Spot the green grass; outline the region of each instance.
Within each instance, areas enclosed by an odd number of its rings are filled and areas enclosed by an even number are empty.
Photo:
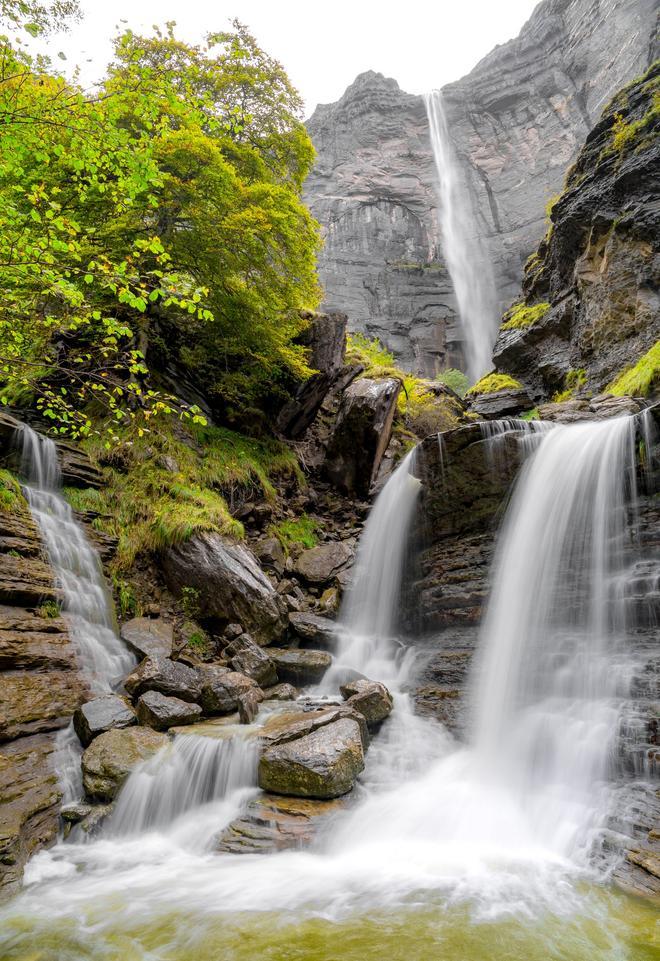
[[[160,425],[160,430],[121,444],[107,453],[99,440],[91,438],[85,445],[89,454],[104,467],[106,486],[101,490],[65,491],[68,500],[77,511],[93,510],[101,515],[93,522],[96,528],[119,539],[117,553],[112,565],[114,575],[119,576],[130,571],[138,557],[186,541],[196,532],[211,531],[239,539],[244,535],[242,524],[231,515],[235,505],[253,497],[263,497],[272,502],[277,501],[277,485],[284,480],[300,487],[305,483],[294,451],[278,441],[251,438],[223,428],[186,426],[174,422]]]
[[[520,417],[521,420],[528,421],[539,420],[540,416],[538,407],[535,407],[521,414]]]
[[[464,397],[470,385],[469,377],[462,371],[455,368],[448,368],[436,375],[436,381],[448,387],[461,397]]]
[[[43,618],[52,619],[58,618],[60,615],[60,609],[58,604],[54,601],[45,601],[37,610],[38,615]]]
[[[536,323],[546,315],[550,308],[549,302],[543,302],[532,306],[529,306],[524,303],[515,303],[504,315],[504,321],[501,326],[500,330],[526,329]]]
[[[12,473],[4,469],[0,469],[0,511],[11,514],[17,514],[21,513],[24,507],[25,503],[19,483]]]
[[[487,394],[509,389],[520,389],[523,385],[518,381],[509,375],[492,372],[482,378],[472,387],[467,391],[467,395]]]
[[[653,387],[660,383],[660,341],[657,341],[643,357],[633,366],[626,369],[607,386],[606,391],[616,396],[647,396]]]
[[[349,333],[347,339],[346,364],[361,364],[364,368],[364,376],[368,377],[381,376],[401,376],[401,372],[397,367],[393,354],[383,346],[378,339],[372,339],[361,333]]]
[[[318,523],[312,518],[304,514],[298,518],[294,519],[288,518],[269,528],[269,533],[278,538],[287,554],[293,545],[299,544],[308,549],[314,547],[318,542]]]

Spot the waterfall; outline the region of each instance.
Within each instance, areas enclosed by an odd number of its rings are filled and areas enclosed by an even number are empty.
[[[457,160],[451,141],[441,91],[435,90],[424,97],[430,131],[431,144],[437,175],[440,226],[442,245],[457,302],[465,340],[465,349],[468,375],[474,382],[490,368],[492,349],[497,329],[497,306],[495,289],[490,262],[480,243],[469,194],[462,182]]]
[[[69,629],[69,633],[82,676],[92,692],[98,694],[109,692],[121,682],[134,663],[134,658],[122,643],[117,634],[112,604],[98,556],[60,491],[61,481],[56,445],[52,440],[23,425],[17,438],[21,456],[20,472],[24,481],[23,488],[30,510],[44,541],[57,586],[61,592],[60,607]],[[59,774],[65,803],[80,797],[80,747],[72,725],[59,733],[56,741],[55,766]]]
[[[634,501],[636,419],[622,418],[610,421],[557,427],[543,434],[534,456],[524,464],[509,505],[494,565],[494,584],[483,627],[474,695],[476,717],[475,750],[483,763],[514,791],[531,814],[540,838],[567,855],[586,841],[590,828],[598,826],[598,794],[608,777],[622,704],[627,694],[633,664],[625,646],[626,608],[620,586],[628,546],[626,505]]]

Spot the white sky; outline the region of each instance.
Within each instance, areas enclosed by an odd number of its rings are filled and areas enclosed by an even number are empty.
[[[305,99],[308,116],[317,103],[335,102],[359,73],[372,68],[396,79],[405,91],[417,94],[460,78],[496,45],[515,36],[539,0],[355,0],[109,0],[81,0],[86,19],[68,34],[52,38],[52,49],[65,51],[69,65],[80,64],[84,83],[100,79],[111,54],[110,38],[121,28],[148,31],[153,24],[175,19],[179,33],[185,40],[200,41],[206,32],[225,28],[233,16],[247,24],[263,48],[282,62],[290,77]]]

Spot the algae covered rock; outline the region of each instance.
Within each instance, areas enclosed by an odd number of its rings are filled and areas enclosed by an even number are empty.
[[[267,748],[260,758],[258,778],[260,787],[273,793],[298,797],[326,799],[339,797],[351,791],[357,777],[364,768],[364,753],[360,726],[357,720],[348,716],[340,716],[335,720],[322,726],[305,735]]]
[[[105,802],[112,801],[135,766],[140,762],[149,758],[168,743],[167,735],[142,727],[131,727],[118,730],[111,730],[99,735],[83,753],[82,761],[83,785],[88,798]]]

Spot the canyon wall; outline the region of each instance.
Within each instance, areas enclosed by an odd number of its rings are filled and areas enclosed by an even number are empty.
[[[496,48],[464,78],[442,89],[453,141],[474,205],[476,227],[490,252],[501,309],[509,305],[518,291],[524,263],[546,231],[545,205],[561,189],[566,171],[607,101],[628,80],[644,71],[658,54],[658,17],[656,0],[546,0],[538,6],[518,37]],[[428,375],[461,362],[461,334],[452,287],[440,246],[435,175],[423,98],[402,92],[395,81],[369,71],[359,76],[336,104],[318,106],[307,125],[317,151],[317,163],[305,186],[306,201],[323,228],[325,246],[320,259],[320,276],[326,292],[325,308],[345,312],[353,329],[381,338],[402,364]]]

